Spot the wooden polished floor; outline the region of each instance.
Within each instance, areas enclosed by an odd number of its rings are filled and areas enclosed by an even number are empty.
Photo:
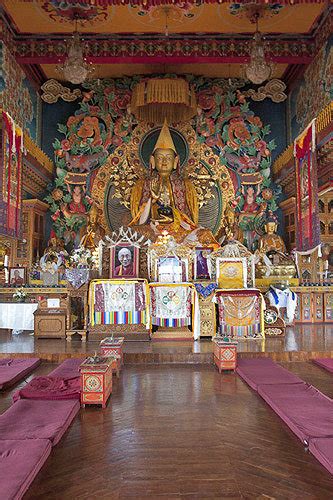
[[[47,499],[51,500],[132,499],[259,499],[333,499],[333,479],[311,454],[307,453],[300,442],[265,403],[235,374],[220,375],[212,366],[169,366],[140,366],[125,367],[119,380],[115,380],[113,394],[105,411],[95,406],[83,409],[61,441],[53,450],[50,457],[25,496],[25,500]],[[327,395],[333,397],[332,375],[309,363],[284,363],[283,365],[317,387]],[[12,391],[0,396],[0,410],[4,411],[11,403]],[[54,367],[50,364],[43,364],[35,373],[46,374]]]
[[[288,327],[285,338],[268,338],[263,341],[240,341],[238,345],[239,356],[269,356],[278,361],[304,361],[316,357],[333,357],[333,324],[303,325]],[[213,345],[209,338],[200,341],[170,342],[128,342],[124,343],[125,360],[128,364],[181,363],[210,363],[212,359],[212,349]],[[89,341],[85,344],[78,340],[70,342],[60,339],[38,339],[26,332],[19,335],[14,335],[3,330],[0,333],[0,357],[11,355],[22,355],[27,356],[36,355],[47,361],[60,362],[68,357],[78,357],[93,353],[100,348],[97,342]]]

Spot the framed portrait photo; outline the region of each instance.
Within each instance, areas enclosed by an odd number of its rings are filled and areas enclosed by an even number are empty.
[[[12,286],[23,286],[26,284],[27,270],[26,268],[22,267],[12,267],[10,268],[9,269],[9,284]]]
[[[207,260],[209,254],[213,252],[212,248],[198,247],[195,249],[194,270],[194,280],[200,280],[211,279],[209,268]]]
[[[133,245],[126,243],[120,243],[110,248],[110,278],[137,278],[139,273],[139,248]]]

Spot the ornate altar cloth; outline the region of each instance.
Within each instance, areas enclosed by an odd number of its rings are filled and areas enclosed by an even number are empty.
[[[233,290],[217,290],[213,299],[218,305],[219,323],[220,335],[235,338],[243,338],[248,339],[262,337],[264,336],[264,320],[263,316],[264,306],[264,302],[263,297],[259,290],[251,289],[237,289]]]
[[[190,283],[168,284],[150,283],[150,305],[151,321],[152,325],[167,327],[178,327],[189,326],[191,323],[193,327],[193,335],[194,339],[199,338],[200,332],[200,314],[197,293],[194,286]]]
[[[91,325],[114,325],[129,324],[133,325],[144,324],[149,328],[148,293],[148,289],[146,280],[93,280],[90,285],[89,294],[89,305]]]

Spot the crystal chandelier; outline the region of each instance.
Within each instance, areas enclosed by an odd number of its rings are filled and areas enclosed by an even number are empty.
[[[250,52],[250,62],[245,66],[244,71],[246,78],[255,84],[260,84],[269,79],[272,75],[274,66],[271,62],[267,62],[265,56],[264,43],[262,35],[258,29],[258,23],[259,13],[255,17],[256,27],[256,31],[253,38],[251,45]]]
[[[79,84],[83,83],[94,70],[94,68],[91,63],[87,63],[86,59],[84,56],[83,44],[82,46],[79,33],[77,30],[77,22],[76,20],[75,30],[71,39],[69,43],[68,50],[68,54],[63,64],[62,64],[56,69],[61,72],[66,80],[74,84]]]

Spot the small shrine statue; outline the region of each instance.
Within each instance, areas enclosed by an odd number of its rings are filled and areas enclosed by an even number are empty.
[[[205,231],[205,236],[207,240],[207,231],[198,226],[199,208],[197,193],[195,187],[189,179],[181,177],[179,167],[179,158],[168,126],[165,120],[162,128],[150,159],[151,176],[147,178],[138,180],[132,189],[130,203],[133,220],[129,224],[154,241],[163,230],[167,230],[169,234],[175,237],[176,241],[181,242],[193,232],[197,230],[196,237],[200,242],[200,232]],[[211,233],[210,238],[212,244],[218,244]]]
[[[83,200],[85,193],[85,188],[80,185],[76,185],[73,187],[67,182],[68,189],[72,197],[72,199],[70,203],[62,205],[61,209],[65,217],[68,218],[75,216],[78,217],[85,217],[87,213],[86,207],[83,202]]]
[[[260,240],[259,245],[259,252],[263,254],[267,254],[269,252],[273,251],[277,252],[286,253],[286,247],[284,242],[280,236],[276,234],[277,227],[277,223],[275,218],[271,214],[264,225],[265,233]]]
[[[89,211],[88,218],[88,222],[85,235],[81,239],[80,245],[91,250],[95,249],[98,245],[99,241],[104,238],[105,234],[104,230],[100,225],[98,221],[98,209],[94,203]]]

